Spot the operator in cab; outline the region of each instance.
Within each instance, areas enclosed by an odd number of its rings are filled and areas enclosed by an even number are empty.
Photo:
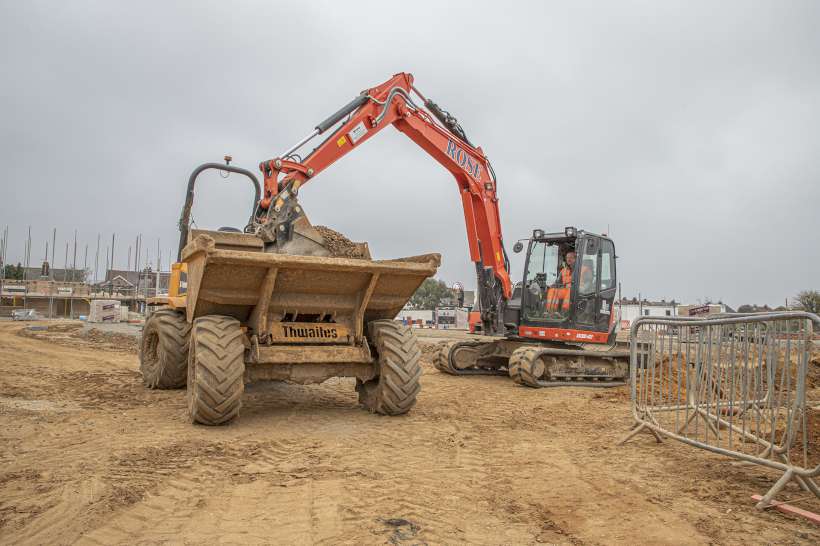
[[[573,251],[569,251],[565,256],[565,267],[561,269],[560,276],[560,281],[566,288],[570,287],[572,278],[572,274],[576,261],[576,253]]]
[[[573,269],[576,262],[576,252],[570,251],[564,256],[565,266],[560,270],[558,278],[553,286],[549,288],[547,296],[547,309],[552,312],[560,312],[564,313],[570,310],[570,301]]]

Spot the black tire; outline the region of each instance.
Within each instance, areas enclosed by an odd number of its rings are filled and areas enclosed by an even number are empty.
[[[509,360],[508,372],[513,381],[520,385],[524,385],[536,388],[540,388],[539,381],[545,373],[545,365],[538,355],[539,349],[532,347],[522,347],[514,351]]]
[[[236,418],[241,407],[241,401],[244,389],[244,351],[243,334],[239,321],[231,317],[212,315],[195,319],[192,327],[189,357],[187,399],[190,418],[192,422],[207,425],[220,425],[225,424]]]
[[[366,382],[357,381],[357,388],[360,403],[371,412],[386,415],[398,415],[406,413],[415,405],[417,396],[420,390],[420,379],[422,372],[420,364],[421,351],[416,338],[411,329],[392,320],[379,320],[368,323],[370,347],[377,353],[378,377]]]
[[[189,341],[191,326],[186,320],[184,314],[172,309],[161,309],[151,314],[144,327],[140,347],[140,368],[144,384],[147,388],[156,389],[172,389],[184,387],[186,383]]]

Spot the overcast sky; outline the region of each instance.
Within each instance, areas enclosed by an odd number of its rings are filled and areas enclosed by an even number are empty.
[[[105,246],[117,232],[116,265],[125,268],[129,246],[140,232],[154,259],[158,237],[166,260],[177,239],[176,225],[191,169],[232,153],[236,164],[256,171],[257,162],[279,154],[364,88],[376,86],[398,71],[413,72],[419,89],[458,117],[471,139],[489,155],[497,173],[503,227],[516,278],[521,276],[522,255],[511,254],[512,243],[538,227],[551,232],[569,225],[614,236],[624,295],[693,302],[709,297],[735,306],[748,302],[778,305],[801,289],[820,287],[820,2],[654,2],[181,2],[0,2],[0,159],[0,228],[10,226],[9,260],[22,260],[26,229],[32,228],[32,262],[39,265],[52,229],[57,227],[57,266],[63,267],[66,240],[78,229],[80,262],[87,243],[92,264],[99,232]],[[313,223],[329,225],[356,240],[368,240],[376,258],[435,252],[443,254],[440,279],[475,286],[456,183],[449,174],[402,134],[389,128],[309,183],[300,198]],[[251,185],[234,175],[223,181],[216,173],[201,177],[193,213],[198,227],[243,226],[252,204]]]

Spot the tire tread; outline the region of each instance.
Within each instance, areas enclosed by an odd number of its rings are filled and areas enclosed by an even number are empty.
[[[371,340],[378,355],[379,376],[374,379],[357,385],[360,403],[372,412],[387,415],[398,415],[406,413],[415,405],[417,396],[421,389],[420,382],[422,371],[420,363],[421,349],[416,338],[411,329],[392,320],[377,320],[368,324]]]
[[[231,317],[215,315],[196,318],[192,327],[191,346],[189,361],[188,401],[189,413],[192,422],[208,425],[219,425],[228,423],[237,417],[241,408],[242,397],[244,390],[244,351],[243,334],[239,321]]]
[[[149,318],[144,329],[140,353],[140,368],[145,386],[152,389],[171,389],[184,387],[186,383],[188,359],[189,342],[191,327],[183,314],[173,309],[160,309],[152,314]],[[148,346],[153,336],[157,337],[157,358],[152,362],[148,355]]]

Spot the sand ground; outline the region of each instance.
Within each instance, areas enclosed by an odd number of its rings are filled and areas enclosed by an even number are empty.
[[[187,419],[184,391],[150,391],[142,388],[134,346],[73,336],[73,326],[42,333],[39,339],[18,335],[27,324],[4,322],[0,324],[0,544],[192,544],[196,543],[357,544],[776,544],[820,543],[820,528],[774,511],[755,511],[750,495],[764,492],[778,477],[771,472],[737,465],[723,458],[671,441],[660,444],[643,434],[624,446],[614,445],[630,426],[627,390],[570,388],[533,390],[501,377],[454,378],[437,372],[429,364],[429,353],[448,334],[422,335],[426,357],[422,390],[417,406],[406,416],[392,418],[369,414],[358,407],[352,380],[333,380],[312,387],[268,382],[247,387],[241,419],[226,427],[193,426]],[[820,512],[818,502],[804,499],[799,505]],[[783,497],[805,497],[791,485]]]

